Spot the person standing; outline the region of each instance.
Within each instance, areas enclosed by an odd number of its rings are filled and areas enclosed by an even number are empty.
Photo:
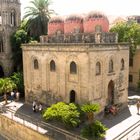
[[[137,104],[137,111],[138,113],[137,114],[139,115],[140,103],[140,101],[138,99],[136,106]]]
[[[14,99],[15,94],[14,91],[11,91],[11,103]]]
[[[40,103],[38,108],[39,112],[42,112],[43,108],[42,103]]]
[[[33,112],[36,112],[36,109],[37,103],[35,99],[32,104],[32,108]]]
[[[16,101],[19,101],[19,98],[20,94],[17,89],[16,94]]]

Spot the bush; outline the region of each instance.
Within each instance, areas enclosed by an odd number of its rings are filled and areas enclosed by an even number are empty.
[[[80,121],[80,113],[79,113],[76,105],[72,103],[68,104],[62,103],[64,102],[60,102],[56,104],[54,104],[50,107],[46,109],[43,115],[43,117],[47,120],[58,120],[62,122],[66,127],[75,127],[79,125]]]
[[[101,122],[96,120],[96,121],[91,124],[86,125],[81,131],[81,135],[86,138],[90,139],[91,138],[92,139],[99,140],[105,137],[105,134],[107,129]]]

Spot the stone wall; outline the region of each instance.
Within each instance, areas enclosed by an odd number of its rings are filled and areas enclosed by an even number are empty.
[[[111,80],[114,84],[114,90],[113,88],[114,96],[114,103],[120,103],[127,104],[128,83],[129,59],[129,47],[125,44],[81,44],[48,44],[24,45],[23,50],[24,79],[25,89],[25,98],[27,102],[31,102],[36,99],[46,104],[50,105],[59,101],[63,101],[69,103],[70,101],[70,94],[73,89],[76,94],[75,99],[75,103],[82,104],[86,102],[100,103],[102,110],[107,103],[109,95],[108,94],[108,85]],[[70,64],[73,60],[77,66],[77,74],[70,74]],[[101,71],[100,75],[96,75],[96,62],[100,62],[101,66]],[[114,69],[112,73],[108,73],[109,66],[109,62],[112,58]],[[56,71],[50,71],[50,63],[52,59],[55,63],[56,67]],[[38,60],[39,68],[34,70],[34,63],[33,63],[36,58]],[[124,61],[124,68],[125,69],[121,70],[121,62],[122,58]]]
[[[53,140],[46,135],[40,134],[36,131],[33,130],[18,123],[4,116],[0,115],[0,133],[8,138],[8,140]]]
[[[129,67],[129,75],[133,76],[132,77],[132,80],[131,78],[132,81],[129,81],[129,87],[132,88],[137,88],[138,86],[138,82],[140,79],[140,62],[139,64],[140,58],[140,47],[139,45],[137,51],[136,49],[136,54],[134,56],[132,60],[133,65]]]

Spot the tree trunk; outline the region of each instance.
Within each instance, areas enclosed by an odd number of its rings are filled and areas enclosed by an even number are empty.
[[[93,112],[90,112],[86,115],[88,116],[88,120],[90,124],[94,121],[94,116]]]

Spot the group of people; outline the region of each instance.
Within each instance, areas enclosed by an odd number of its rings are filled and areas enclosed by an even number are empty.
[[[19,94],[18,90],[13,90],[12,92],[11,90],[11,95],[10,96],[11,102],[15,100],[15,101],[19,101],[20,92]]]
[[[42,104],[37,102],[38,101],[34,100],[32,106],[33,113],[34,112],[39,112],[37,111],[42,112],[43,108]]]
[[[106,106],[104,111],[106,111],[104,112],[108,114],[111,113],[112,115],[116,115],[118,112],[119,108],[118,108],[114,105],[113,104],[111,105]]]

